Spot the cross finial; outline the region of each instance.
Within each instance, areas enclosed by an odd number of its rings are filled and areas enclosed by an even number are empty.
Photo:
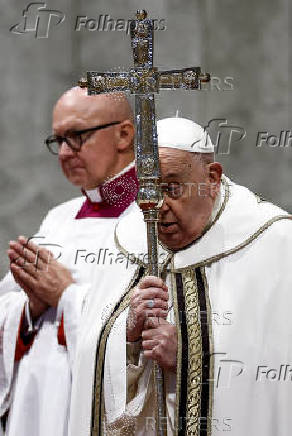
[[[78,86],[81,88],[86,88],[88,85],[87,79],[85,77],[81,77],[78,82]]]
[[[147,11],[143,9],[139,10],[137,10],[136,16],[138,20],[143,20],[147,18]]]

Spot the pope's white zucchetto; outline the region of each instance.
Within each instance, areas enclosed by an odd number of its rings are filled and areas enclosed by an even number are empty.
[[[175,117],[167,118],[157,121],[158,147],[173,148],[190,152],[201,153],[214,153],[214,147],[208,134],[200,125],[188,119]]]

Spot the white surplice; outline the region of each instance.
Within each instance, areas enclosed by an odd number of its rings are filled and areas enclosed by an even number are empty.
[[[292,319],[291,315],[292,299],[292,219],[285,211],[259,198],[247,189],[224,178],[229,188],[222,193],[220,214],[202,237],[185,249],[172,254],[159,247],[161,258],[165,259],[168,254],[172,255],[172,263],[165,279],[172,299],[172,288],[171,273],[182,273],[188,269],[203,268],[205,274],[211,311],[211,325],[214,359],[214,382],[211,393],[213,398],[210,417],[210,435],[215,436],[222,433],[232,436],[291,436],[292,416],[290,409],[292,402]],[[136,426],[135,436],[155,436],[155,429],[147,419],[155,414],[152,392],[151,362],[144,362],[142,354],[137,365],[127,366],[126,351],[126,327],[127,307],[118,316],[106,339],[106,348],[103,372],[105,417],[107,424],[118,429],[132,419]],[[96,376],[102,335],[113,314],[103,316],[105,307],[111,310],[127,290],[138,266],[133,263],[118,276],[103,275],[104,294],[111,288],[111,296],[102,307],[93,294],[90,302],[85,309],[77,352],[70,417],[70,436],[94,436],[104,434],[101,430],[92,433],[92,425],[100,381]],[[119,221],[116,230],[118,246],[124,252],[141,260],[141,253],[147,252],[145,225],[141,212],[136,209]],[[165,371],[167,398],[168,436],[175,434],[174,423],[176,396],[176,375]],[[136,396],[127,403],[127,385],[130,376],[135,379],[136,373]],[[112,430],[105,434],[129,434]],[[174,322],[174,315],[170,310],[169,321]]]
[[[75,282],[64,291],[57,309],[49,308],[38,321],[39,327],[32,346],[19,362],[14,361],[16,343],[21,315],[27,303],[27,296],[15,282],[11,274],[7,274],[0,284],[0,417],[9,409],[9,414],[5,436],[66,436],[68,431],[68,416],[71,390],[72,368],[74,358],[78,325],[82,308],[88,293],[95,292],[102,303],[103,297],[99,290],[99,279],[105,270],[114,264],[118,270],[123,261],[115,249],[113,235],[114,228],[119,218],[96,218],[74,219],[84,201],[84,197],[79,197],[50,210],[33,241],[53,252],[55,258],[70,270]],[[64,325],[67,347],[59,345],[57,335],[62,313],[64,317]],[[123,214],[136,206],[133,202]]]

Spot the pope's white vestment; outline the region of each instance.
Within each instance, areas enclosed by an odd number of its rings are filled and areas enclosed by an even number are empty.
[[[15,282],[11,274],[7,274],[0,285],[0,417],[9,411],[5,435],[10,436],[66,436],[68,431],[68,417],[70,400],[72,372],[78,328],[81,311],[87,296],[91,292],[98,294],[97,300],[103,301],[104,297],[99,291],[99,281],[108,267],[112,274],[118,274],[123,264],[130,261],[115,250],[114,239],[114,229],[119,217],[74,219],[84,202],[84,197],[79,197],[52,209],[43,222],[37,235],[34,236],[33,241],[53,252],[55,258],[70,270],[75,282],[65,290],[56,309],[50,307],[39,319],[36,326],[30,325],[30,328],[38,328],[32,346],[17,363],[14,358],[20,320],[24,309],[30,324],[26,295]],[[58,333],[62,315],[66,342],[66,347],[58,342]],[[125,214],[133,207],[137,207],[133,202],[121,215]]]
[[[292,219],[285,211],[265,201],[245,188],[223,177],[220,201],[212,222],[201,237],[187,248],[173,253],[160,246],[159,256],[163,277],[168,286],[170,296],[168,321],[177,326],[178,340],[177,367],[176,374],[164,370],[167,436],[199,435],[264,436],[290,436],[292,425],[292,319],[291,315],[292,299]],[[118,276],[104,276],[100,286],[104,293],[111,290],[111,296],[102,307],[93,293],[85,305],[75,361],[69,436],[127,435],[154,436],[156,411],[151,363],[142,356],[139,342],[131,345],[126,343],[126,320],[131,289],[145,271],[145,260],[141,255],[147,251],[145,226],[141,212],[136,209],[120,220],[116,227],[115,236],[118,250],[136,260]]]

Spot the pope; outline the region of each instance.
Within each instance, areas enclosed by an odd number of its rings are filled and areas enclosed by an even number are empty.
[[[158,226],[159,240],[160,278],[147,275],[147,266],[137,254],[147,251],[147,235],[142,213],[134,209],[116,224],[115,239],[118,249],[126,255],[130,253],[135,263],[119,277],[111,277],[104,281],[103,293],[109,289],[121,298],[106,312],[103,325],[93,333],[89,342],[85,338],[97,306],[94,296],[84,314],[77,353],[70,420],[70,436],[115,435],[155,436],[157,425],[153,360],[163,369],[166,413],[162,423],[166,436],[203,435],[216,435],[221,432],[236,436],[280,435],[289,436],[292,423],[290,405],[292,398],[289,375],[283,382],[285,368],[292,360],[291,334],[292,272],[290,265],[292,234],[292,217],[286,212],[232,181],[223,173],[222,166],[214,160],[214,148],[207,132],[193,121],[182,118],[167,118],[157,122],[159,151],[162,177],[161,186],[164,197]]]

